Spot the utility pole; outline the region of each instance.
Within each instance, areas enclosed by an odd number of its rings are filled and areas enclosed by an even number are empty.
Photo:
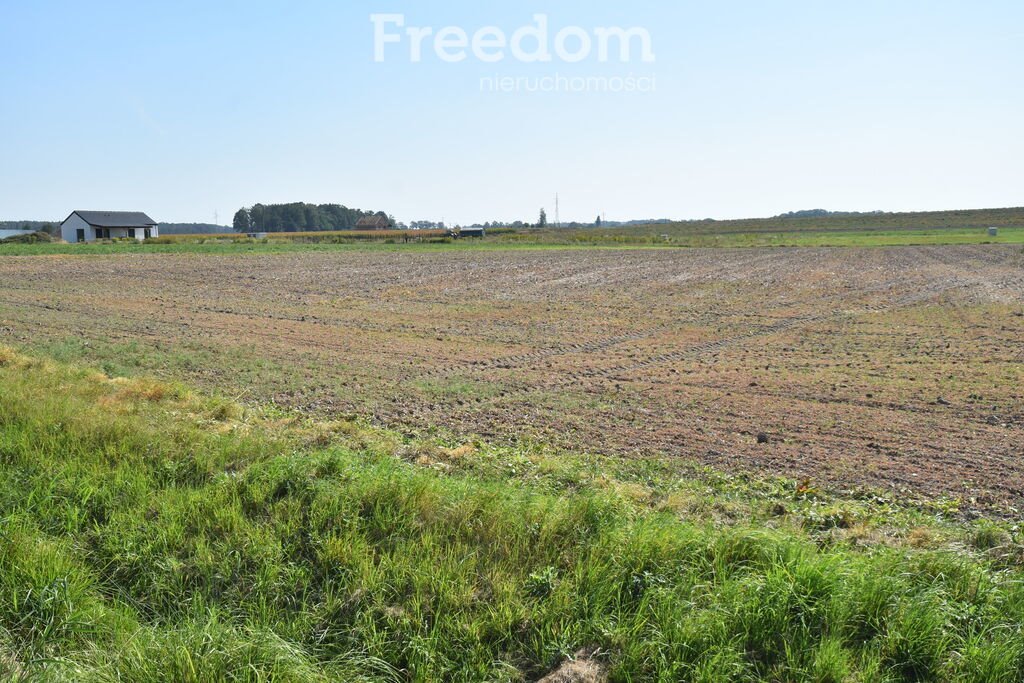
[[[555,203],[555,225],[557,229],[561,227],[560,221],[559,200],[559,196],[556,192]]]

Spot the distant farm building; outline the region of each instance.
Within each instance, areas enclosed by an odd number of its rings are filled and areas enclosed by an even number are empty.
[[[391,228],[391,221],[387,217],[378,215],[368,216],[359,219],[356,225],[356,230],[386,230]]]
[[[159,236],[157,223],[143,212],[107,211],[74,211],[61,225],[61,236],[64,241],[71,243],[88,242],[100,239],[131,239],[142,240]]]

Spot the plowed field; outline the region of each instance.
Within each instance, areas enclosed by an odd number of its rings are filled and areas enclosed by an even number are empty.
[[[952,496],[984,505],[1015,506],[1024,492],[1024,261],[1019,245],[872,249],[584,250],[417,252],[332,251],[269,255],[179,254],[5,257],[0,263],[0,342],[44,349],[122,370],[178,377],[253,402],[270,402],[320,414],[357,415],[410,432],[436,429],[498,441],[534,440],[574,449],[633,457],[670,456],[731,470],[810,478],[819,486],[891,488],[925,497]]]

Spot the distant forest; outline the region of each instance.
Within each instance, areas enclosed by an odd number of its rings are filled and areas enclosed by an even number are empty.
[[[257,204],[251,207],[239,209],[235,214],[232,227],[238,232],[294,232],[352,230],[361,218],[377,215],[386,218],[394,225],[394,220],[381,210],[377,212],[350,208],[336,204],[323,204],[317,205],[299,202],[284,204]]]

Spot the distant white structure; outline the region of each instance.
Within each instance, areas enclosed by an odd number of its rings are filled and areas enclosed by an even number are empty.
[[[79,211],[72,213],[61,225],[61,238],[68,243],[89,242],[99,239],[112,239],[125,238],[141,240],[159,236],[157,223],[143,212],[107,211]]]

